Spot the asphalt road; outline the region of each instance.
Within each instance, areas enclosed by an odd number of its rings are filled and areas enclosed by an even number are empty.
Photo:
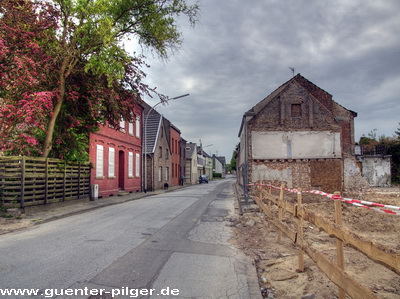
[[[228,219],[234,215],[234,203],[233,180],[227,179],[189,187],[170,192],[95,210],[42,224],[29,229],[0,236],[0,298],[90,298],[133,298],[260,298],[254,266],[243,254],[228,242],[231,235]],[[11,293],[2,296],[1,292],[25,291],[25,296],[16,296]],[[28,295],[27,290],[31,289],[38,295]]]

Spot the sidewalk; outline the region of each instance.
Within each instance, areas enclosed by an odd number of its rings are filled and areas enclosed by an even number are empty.
[[[25,214],[23,214],[18,218],[0,218],[0,235],[33,226],[42,223],[47,222],[65,217],[108,206],[122,203],[168,192],[172,192],[176,190],[190,186],[192,185],[179,186],[170,187],[168,190],[157,190],[153,192],[149,192],[145,193],[141,192],[132,193],[122,196],[114,196],[102,198],[92,201],[88,198],[77,200],[71,200],[60,203],[54,203],[46,205],[35,206],[26,208]]]

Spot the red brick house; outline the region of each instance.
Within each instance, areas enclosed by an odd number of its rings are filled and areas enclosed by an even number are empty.
[[[137,116],[134,123],[130,123],[122,119],[120,123],[121,129],[115,129],[107,125],[101,127],[98,132],[90,134],[90,148],[89,152],[90,160],[94,166],[91,172],[91,185],[98,184],[99,197],[118,195],[120,191],[131,192],[141,191],[142,173],[142,119],[143,107],[137,104],[133,112]]]
[[[180,164],[181,166],[181,152],[180,148],[181,138],[181,133],[179,129],[171,123],[168,119],[164,118],[164,125],[166,129],[167,135],[169,141],[171,153],[171,186],[176,186],[180,184],[181,169]]]

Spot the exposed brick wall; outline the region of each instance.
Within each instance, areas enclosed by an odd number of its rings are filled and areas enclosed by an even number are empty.
[[[321,130],[340,131],[341,128],[335,120],[333,114],[323,105],[314,99],[309,93],[305,91],[303,87],[293,82],[287,87],[282,94],[275,98],[258,114],[249,122],[253,130],[261,131],[266,130],[274,131],[285,130]],[[292,117],[292,105],[300,105],[300,116]]]
[[[333,106],[332,95],[331,95],[311,82],[299,74],[294,77],[294,80],[304,87],[307,90],[325,106],[329,111],[333,112]]]
[[[311,187],[317,189],[327,192],[332,193],[336,191],[343,191],[343,159],[324,159],[322,160],[310,160],[311,178]]]
[[[260,179],[270,181],[274,184],[279,184],[283,180],[289,188],[301,188],[305,190],[317,189],[326,192],[342,191],[343,187],[343,163],[341,159],[317,159],[313,160],[303,159],[301,160],[256,160],[252,162],[258,172],[263,171],[263,174],[255,173],[253,167],[249,169],[250,173],[251,182],[254,182]]]

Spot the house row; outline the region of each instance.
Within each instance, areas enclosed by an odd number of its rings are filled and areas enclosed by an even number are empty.
[[[244,113],[239,133],[240,142],[237,150],[238,180],[243,186],[261,180],[276,182],[285,182],[289,188],[317,189],[329,192],[348,190],[354,190],[368,186],[368,182],[365,178],[365,167],[356,160],[354,133],[354,119],[358,114],[344,107],[333,100],[332,95],[298,74],[275,90],[248,111]]]
[[[128,192],[146,192],[173,186],[198,183],[199,176],[205,174],[211,179],[215,171],[225,172],[225,161],[223,157],[210,156],[202,149],[202,145],[186,141],[181,135],[181,131],[170,121],[147,104],[143,102],[137,104],[133,112],[136,117],[135,122],[128,122],[122,119],[118,130],[107,125],[102,126],[99,131],[90,134],[90,147],[89,151],[90,160],[93,165],[91,173],[91,185],[96,187],[99,197],[105,197]]]

